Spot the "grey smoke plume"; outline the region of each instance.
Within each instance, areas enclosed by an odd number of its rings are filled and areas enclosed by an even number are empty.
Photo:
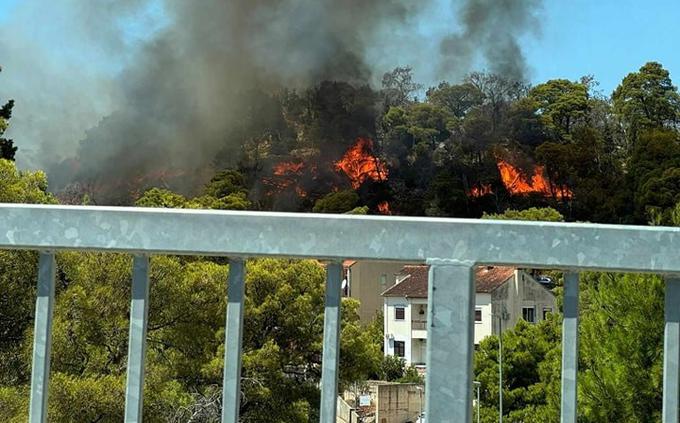
[[[119,87],[123,100],[114,111],[87,133],[78,150],[77,174],[105,178],[120,174],[133,175],[155,170],[179,167],[190,170],[206,168],[218,150],[225,149],[227,133],[239,124],[245,110],[258,107],[258,99],[245,95],[253,88],[268,90],[308,85],[324,79],[335,79],[360,82],[368,81],[370,70],[361,55],[365,44],[371,40],[376,22],[384,20],[400,25],[411,16],[410,6],[399,0],[366,3],[360,0],[344,1],[341,6],[330,0],[312,2],[260,0],[206,0],[199,3],[176,0],[167,0],[165,9],[171,24],[140,50],[135,62],[123,71]]]
[[[519,80],[525,79],[528,70],[522,50],[519,44],[519,38],[528,34],[537,35],[540,31],[540,23],[537,13],[541,10],[542,0],[468,0],[458,10],[457,14],[463,30],[447,36],[441,41],[440,49],[442,57],[441,72],[445,75],[462,68],[467,69],[473,66],[475,59],[480,55],[484,58],[490,72],[499,74],[512,79]]]
[[[131,37],[123,37],[122,21],[136,17],[139,24],[154,28],[146,8],[147,0],[102,0],[98,1],[66,0],[58,2],[48,2],[40,0],[16,1],[15,9],[7,12],[0,24],[0,64],[4,67],[0,78],[0,98],[17,100],[9,132],[15,139],[20,151],[16,160],[22,168],[46,168],[54,162],[74,153],[79,140],[83,139],[87,130],[95,126],[100,119],[117,109],[123,101],[115,75],[132,62],[139,43]]]
[[[0,79],[0,97],[13,96],[17,101],[11,134],[19,146],[20,159],[30,166],[47,167],[52,183],[60,187],[74,179],[96,181],[125,179],[159,169],[205,169],[226,144],[243,142],[227,135],[240,125],[245,112],[259,109],[259,97],[246,95],[253,89],[272,91],[285,87],[305,87],[327,78],[365,84],[378,80],[382,73],[399,64],[441,70],[440,77],[453,81],[472,69],[475,57],[481,52],[491,71],[522,78],[525,68],[517,38],[536,25],[535,12],[541,0],[423,0],[416,2],[409,0],[203,0],[199,2],[182,0],[70,0],[63,2],[27,1],[15,23],[0,28],[0,54],[6,79],[14,66],[27,72],[13,76],[13,84]],[[22,34],[21,23],[51,19],[56,13],[65,24],[52,30],[65,42],[63,53],[51,51]],[[460,10],[461,34],[448,27],[422,31],[423,20]],[[116,58],[116,66],[106,70],[91,64],[105,56]],[[385,58],[385,52],[396,52],[398,57]],[[78,56],[82,49],[91,53],[85,58]],[[142,28],[129,28],[131,21]],[[441,43],[439,52],[433,40]]]

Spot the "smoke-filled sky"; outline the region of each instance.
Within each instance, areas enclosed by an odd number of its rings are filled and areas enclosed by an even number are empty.
[[[218,148],[224,149],[226,134],[240,124],[238,116],[243,109],[257,108],[256,100],[243,94],[253,88],[271,90],[283,87],[305,87],[327,79],[376,84],[384,72],[400,65],[413,65],[418,79],[428,84],[441,79],[457,81],[466,73],[480,67],[518,78],[528,78],[527,68],[520,46],[522,38],[536,36],[540,31],[541,0],[384,0],[367,2],[363,0],[244,0],[188,2],[184,0],[64,0],[57,2],[27,0],[9,5],[0,30],[0,64],[4,67],[0,87],[0,98],[11,96],[16,102],[10,133],[21,149],[17,159],[22,166],[47,168],[54,183],[64,183],[58,163],[75,155],[76,173],[109,178],[176,166],[199,169],[208,164]]]
[[[504,0],[277,0],[204,0],[196,3],[183,0],[0,0],[0,100],[14,98],[16,103],[9,133],[19,147],[18,162],[22,167],[55,169],[56,164],[70,157],[79,157],[80,172],[126,172],[145,166],[173,166],[173,160],[194,159],[196,168],[206,162],[232,126],[240,108],[253,106],[244,102],[241,92],[252,87],[306,86],[327,78],[377,84],[383,72],[398,66],[412,65],[417,79],[427,86],[443,79],[455,82],[471,70],[488,70],[537,82],[556,77],[577,78],[584,74],[594,74],[608,93],[624,75],[649,60],[659,60],[673,72],[680,64],[671,42],[677,38],[677,20],[680,4],[672,0],[643,4],[635,0],[612,1]]]

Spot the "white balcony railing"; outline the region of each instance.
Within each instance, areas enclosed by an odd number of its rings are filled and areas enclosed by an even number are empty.
[[[173,254],[226,256],[230,258],[223,395],[223,422],[238,422],[245,257],[262,256],[328,259],[320,411],[321,422],[335,422],[339,352],[340,294],[343,259],[421,261],[430,264],[427,321],[427,363],[426,414],[430,423],[471,422],[473,341],[475,293],[473,279],[475,265],[516,265],[524,267],[566,270],[563,333],[562,388],[562,422],[576,422],[577,377],[578,270],[600,270],[661,273],[667,276],[663,400],[663,422],[678,422],[680,314],[680,228],[418,218],[123,208],[16,205],[0,205],[0,248],[40,250],[29,422],[45,422],[50,362],[50,346],[55,273],[55,250],[79,250],[135,253],[133,269],[125,422],[142,422],[144,362],[148,303],[149,255]]]

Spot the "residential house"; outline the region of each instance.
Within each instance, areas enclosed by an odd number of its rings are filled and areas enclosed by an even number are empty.
[[[555,297],[551,291],[538,282],[526,271],[510,267],[498,267],[487,266],[476,269],[475,280],[476,294],[474,342],[477,346],[481,340],[490,335],[515,326],[520,318],[530,323],[535,323],[546,318],[547,314],[555,310]],[[427,341],[427,323],[428,265],[406,265],[397,276],[395,284],[383,292],[385,345],[384,349],[385,355],[395,355],[404,358],[407,364],[424,365]]]
[[[376,261],[364,261],[346,260],[343,264],[345,275],[343,282],[343,296],[356,299],[360,302],[359,311],[360,321],[365,324],[371,322],[375,317],[377,313],[383,309],[383,298],[381,295],[384,291],[394,285],[396,276],[407,263],[402,262]]]

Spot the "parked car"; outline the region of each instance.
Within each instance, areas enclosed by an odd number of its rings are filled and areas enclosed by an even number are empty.
[[[555,284],[552,278],[546,275],[540,275],[535,278],[537,282],[549,288],[553,288]]]

